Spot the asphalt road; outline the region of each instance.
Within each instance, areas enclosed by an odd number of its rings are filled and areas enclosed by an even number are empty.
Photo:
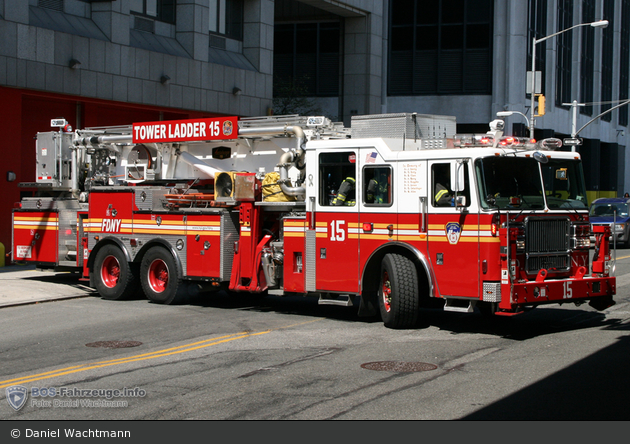
[[[9,300],[14,290],[29,301],[0,307],[0,399],[0,420],[14,420],[406,420],[629,420],[630,385],[626,371],[630,364],[630,250],[617,251],[617,304],[602,312],[570,304],[541,307],[514,318],[487,318],[480,315],[424,310],[420,327],[410,330],[386,330],[380,321],[358,318],[352,308],[317,305],[315,300],[300,298],[229,296],[223,293],[197,296],[181,306],[160,306],[141,299],[126,301],[104,301],[72,275],[22,270],[23,277],[0,271],[0,302]],[[27,388],[27,401],[19,411],[9,405],[5,389],[17,386]],[[125,391],[124,396],[114,397],[114,390]],[[35,295],[50,299],[35,302]]]

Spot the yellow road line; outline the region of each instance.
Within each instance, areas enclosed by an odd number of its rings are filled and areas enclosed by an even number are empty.
[[[85,371],[100,368],[168,356],[192,351],[240,339],[267,334],[277,330],[285,329],[318,321],[323,319],[317,319],[315,320],[293,324],[264,331],[252,333],[246,332],[242,332],[187,344],[158,351],[104,361],[69,367],[51,371],[8,380],[0,381],[0,388],[5,388],[14,385],[37,381]]]

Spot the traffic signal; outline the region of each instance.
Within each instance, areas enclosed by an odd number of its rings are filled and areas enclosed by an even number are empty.
[[[545,115],[545,96],[541,94],[537,94],[538,104],[537,112],[534,116],[539,117]]]

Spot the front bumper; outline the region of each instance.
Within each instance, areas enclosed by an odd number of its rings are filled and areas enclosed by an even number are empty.
[[[616,278],[612,276],[585,276],[581,278],[561,279],[554,279],[513,283],[511,292],[509,284],[503,284],[507,293],[502,290],[502,294],[510,294],[509,300],[502,299],[498,308],[512,311],[516,309],[552,303],[576,303],[590,302],[595,308],[602,309],[615,304],[611,297],[616,293]]]

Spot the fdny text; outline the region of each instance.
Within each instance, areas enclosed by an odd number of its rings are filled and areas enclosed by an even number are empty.
[[[101,231],[104,232],[115,233],[119,233],[120,231],[122,219],[103,219],[101,225]]]

